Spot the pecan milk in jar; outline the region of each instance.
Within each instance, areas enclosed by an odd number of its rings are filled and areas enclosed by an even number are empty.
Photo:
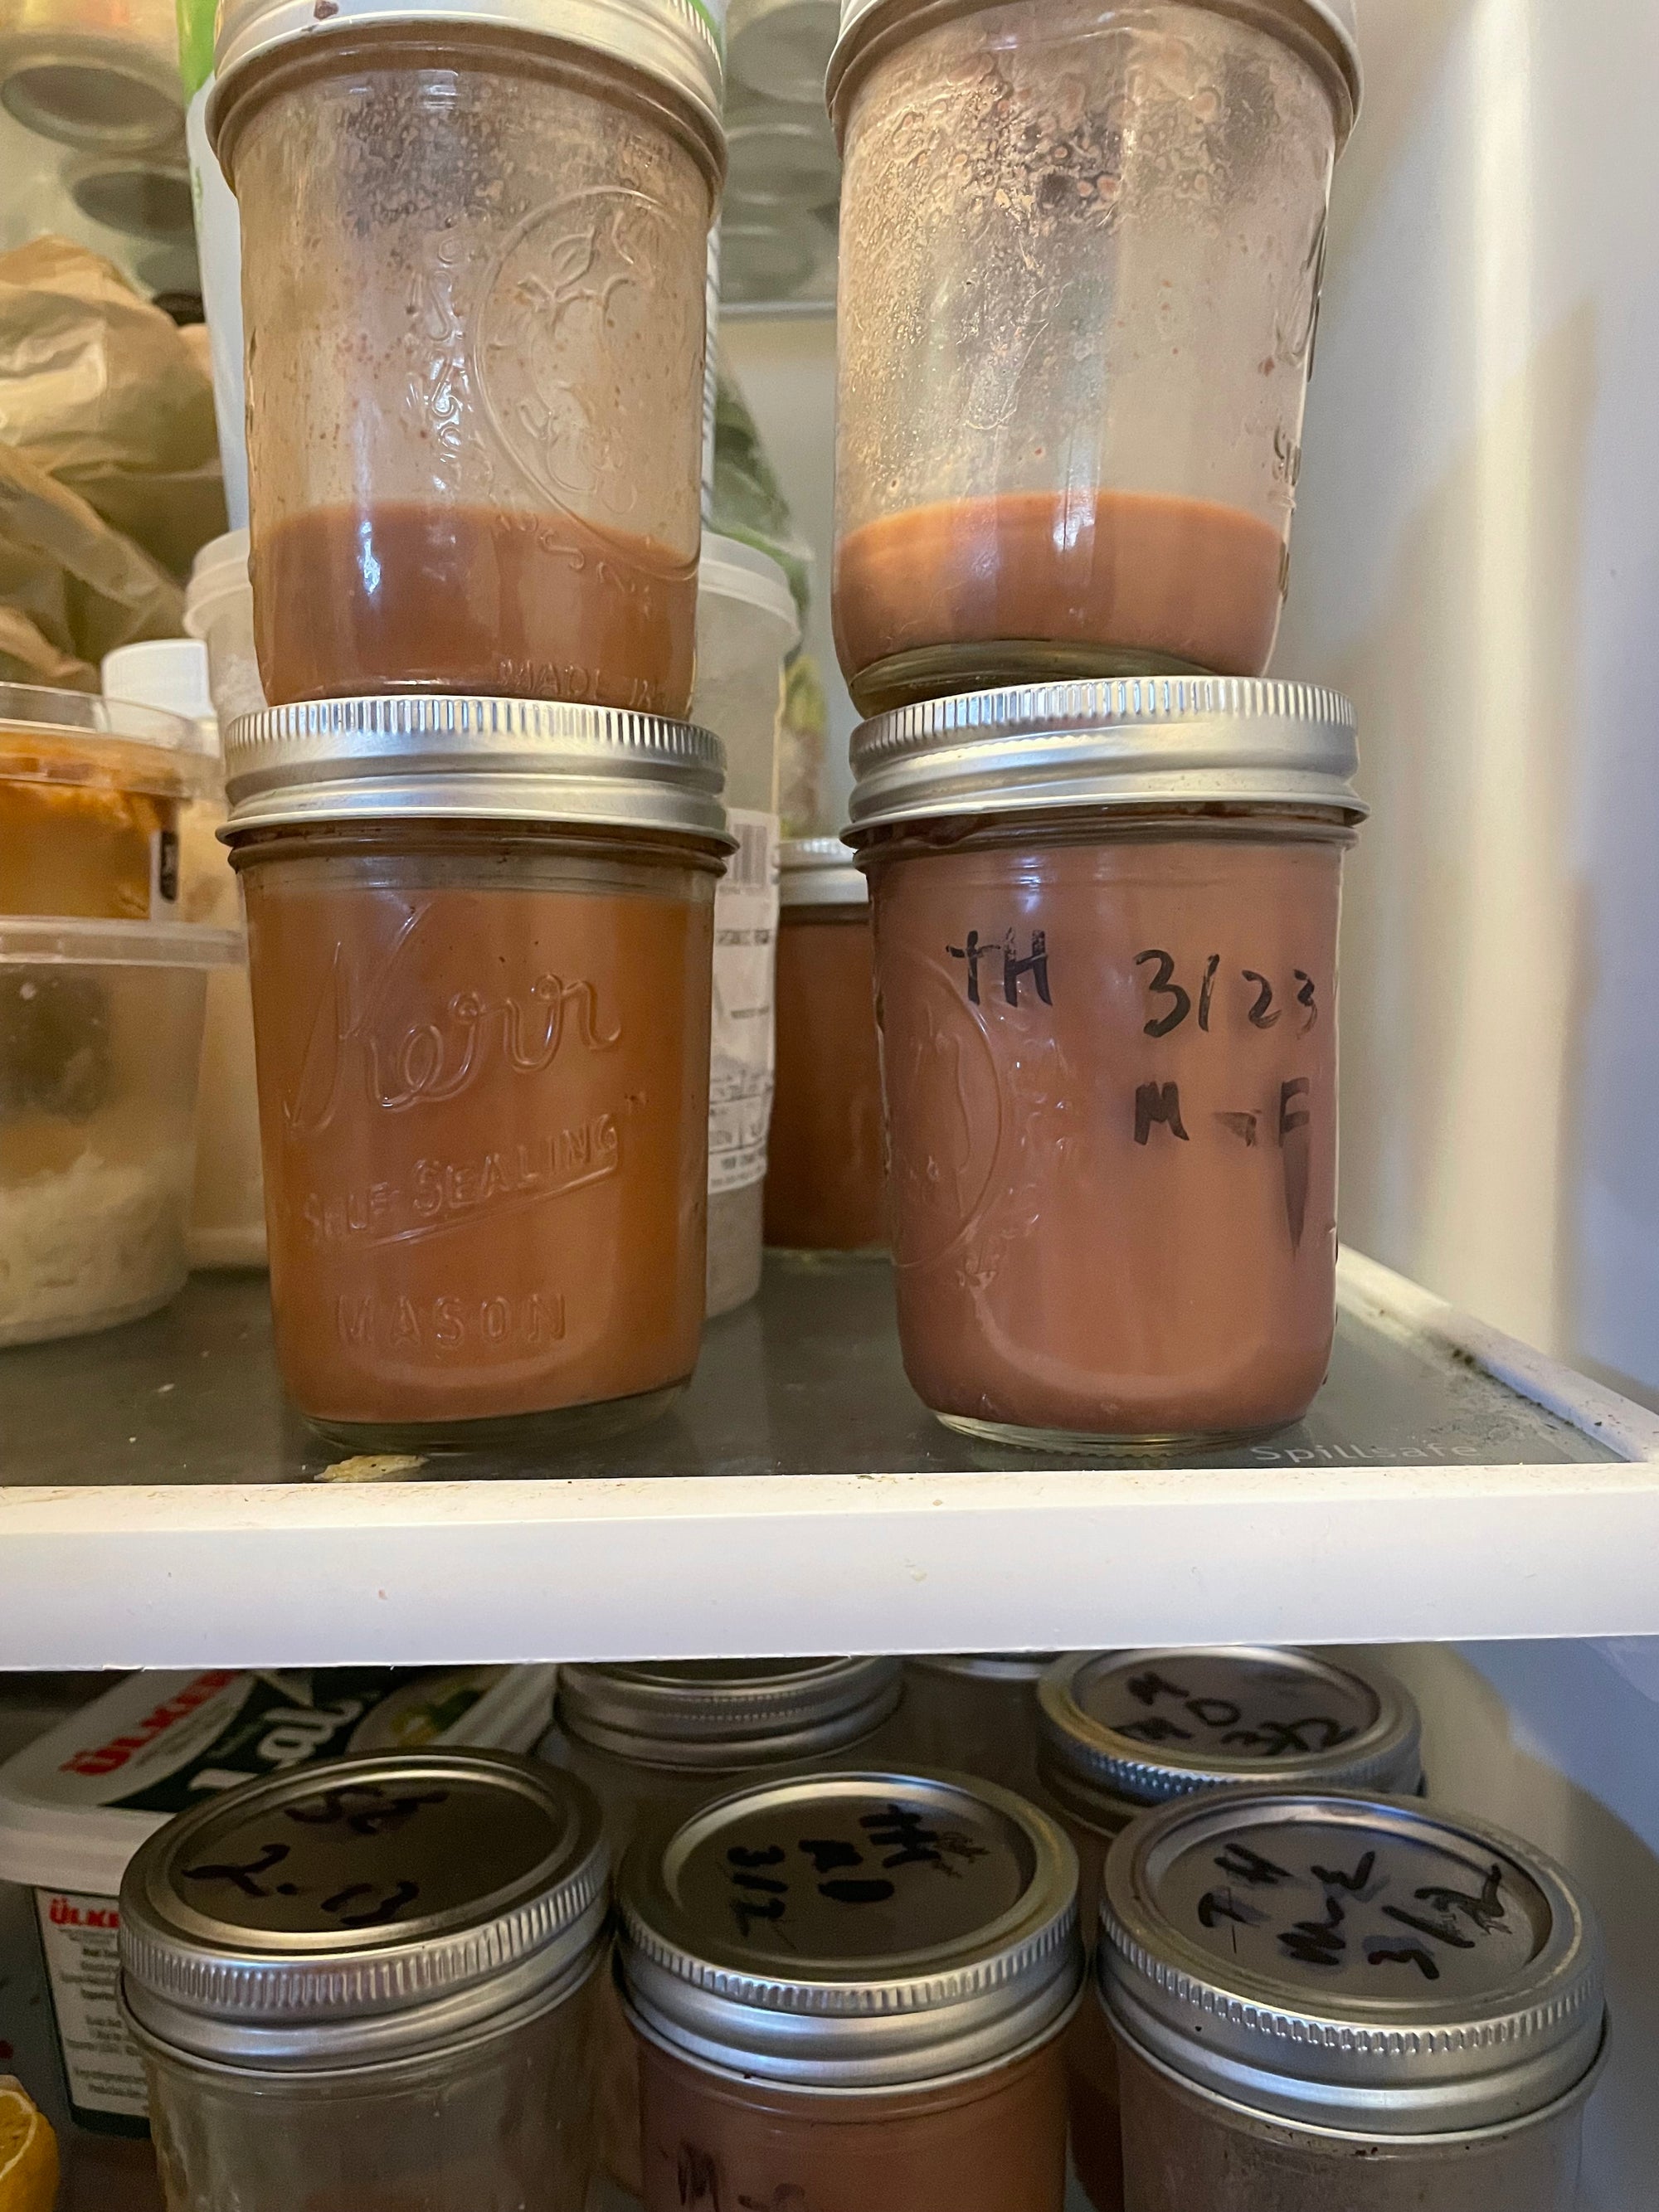
[[[1013,679],[1184,670],[1255,676],[1267,669],[1285,592],[1305,390],[1313,354],[1331,172],[1360,94],[1353,0],[846,0],[828,88],[846,159],[841,204],[835,623],[841,665],[863,712]]]
[[[1354,1655],[1268,1647],[1079,1652],[1058,1658],[1037,1684],[1042,1796],[1066,1827],[1079,1856],[1082,1926],[1092,1942],[1108,1849],[1146,1808],[1213,1789],[1266,1785],[1279,1789],[1356,1788],[1401,1795],[1417,1790],[1421,1782],[1421,1719],[1410,1693],[1384,1668]],[[1073,2163],[1095,2212],[1121,2212],[1121,2162],[1117,2075],[1111,2037],[1098,2006],[1084,2005],[1068,2037],[1066,2049]]]
[[[855,735],[852,840],[872,884],[899,1328],[906,1370],[920,1396],[948,1425],[1006,1441],[1075,1448],[1124,1441],[1192,1440],[1266,1431],[1301,1417],[1324,1377],[1334,1329],[1337,926],[1341,860],[1359,818],[1352,710],[1332,692],[1255,680],[1167,678],[1036,686],[939,701],[876,719]]]
[[[1564,1871],[1526,1844],[1477,1820],[1384,1796],[1261,1790],[1187,1800],[1134,1824],[1109,1858],[1097,1953],[1101,1995],[1116,2034],[1122,2083],[1126,2212],[1183,2212],[1222,2205],[1277,2212],[1568,2212],[1577,2203],[1583,2114],[1606,2050],[1603,1951],[1594,1916]]]
[[[879,1249],[886,1242],[880,1072],[873,1004],[873,958],[867,887],[851,852],[837,837],[787,841],[781,851],[780,927],[777,954],[776,1075],[765,1191],[766,1243],[797,1250],[853,1251]]]
[[[271,704],[381,690],[517,694],[684,715],[692,691],[700,534],[707,240],[723,170],[720,57],[713,20],[690,0],[501,0],[484,9],[460,0],[231,0],[222,10],[209,128],[240,204],[254,608],[259,669]]]
[[[151,2119],[169,2212],[374,2212],[417,2205],[452,2212],[583,2212],[592,2170],[589,2081],[592,2010],[607,1947],[608,1869],[598,1806],[580,1784],[507,1753],[471,1750],[355,1758],[241,1785],[181,1814],[142,1846],[127,1869],[120,1898],[123,2010],[148,2074]]]
[[[1065,2118],[1060,2045],[1081,1979],[1074,1853],[1054,1824],[1012,1794],[963,1778],[850,1771],[778,1781],[731,1796],[641,1835],[619,1880],[622,1988],[641,2045],[646,2212],[679,2212],[685,2204],[811,2205],[813,2212],[867,2212],[884,2204],[912,2212],[1060,2212],[1065,2190]]]
[[[234,725],[228,742],[232,811],[226,832],[246,895],[276,1342],[284,1382],[301,1411],[331,1438],[369,1449],[443,1449],[604,1433],[658,1412],[690,1375],[702,1321],[713,887],[726,849],[718,741],[689,725],[546,702],[401,696],[282,709]]]

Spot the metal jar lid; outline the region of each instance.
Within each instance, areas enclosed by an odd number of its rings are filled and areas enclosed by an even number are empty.
[[[1528,1845],[1482,1822],[1411,1802],[1346,1793],[1305,1795],[1258,1790],[1187,1801],[1139,1820],[1115,1844],[1107,1860],[1097,1965],[1102,1996],[1120,2033],[1175,2075],[1251,2112],[1372,2139],[1456,2135],[1525,2119],[1589,2084],[1604,2036],[1603,1953],[1596,1922],[1559,1868]]]
[[[883,2089],[939,2081],[1011,2061],[1054,2034],[1073,2011],[1083,1979],[1075,1851],[1055,1823],[1011,1792],[962,1777],[857,1773],[794,1777],[727,1796],[642,1834],[627,1856],[619,1884],[622,1979],[632,2019],[645,2035],[678,2055],[709,2068],[811,2090]]]
[[[229,830],[389,818],[538,821],[696,835],[731,846],[723,806],[724,751],[717,737],[694,725],[628,711],[530,699],[446,695],[392,694],[302,702],[239,718],[223,732]]]
[[[573,1778],[502,1752],[455,1750],[350,1758],[264,1778],[215,1797],[160,1829],[131,1859],[119,1895],[124,1999],[137,2029],[172,2051],[209,2062],[262,2069],[333,2072],[448,2048],[557,2002],[592,1971],[604,1948],[608,1868],[598,1802]]]
[[[857,866],[853,849],[836,836],[786,840],[781,847],[780,898],[783,908],[864,906],[869,902],[868,883]]]
[[[834,1657],[778,1662],[704,1661],[629,1665],[575,1664],[561,1668],[557,1701],[558,1722],[569,1736],[615,1756],[648,1766],[723,1771],[764,1762],[786,1763],[851,1745],[869,1734],[896,1709],[902,1692],[901,1662],[885,1657]]]
[[[946,817],[1120,805],[1218,805],[1331,807],[1358,821],[1368,811],[1352,786],[1358,763],[1353,709],[1347,701],[1323,688],[1261,679],[1207,676],[1070,681],[969,693],[905,707],[865,722],[853,738],[852,837],[884,825]]]
[[[1335,110],[1338,152],[1352,132],[1361,104],[1362,83],[1356,0],[1198,0],[1225,14],[1252,21],[1292,43],[1320,72]],[[849,76],[855,63],[868,61],[933,24],[995,3],[997,0],[842,0],[841,31],[830,58],[825,94],[838,135],[844,131]]]
[[[1041,1767],[1047,1784],[1077,1817],[1121,1821],[1126,1806],[1152,1805],[1216,1787],[1255,1784],[1284,1789],[1337,1787],[1410,1794],[1421,1782],[1420,1716],[1404,1686],[1377,1665],[1310,1650],[1263,1646],[1070,1654],[1055,1661],[1038,1686]]]
[[[439,26],[515,33],[589,51],[634,69],[682,100],[718,179],[724,168],[723,101],[724,74],[720,40],[713,16],[697,0],[560,0],[550,8],[546,0],[220,0],[215,54],[215,87],[209,98],[205,123],[216,151],[228,111],[240,93],[234,82],[251,64],[303,40],[319,52],[316,43],[373,29],[433,28]]]
[[[993,1684],[1035,1686],[1059,1655],[1050,1652],[983,1652],[926,1654],[913,1655],[906,1662],[909,1667],[955,1678]]]

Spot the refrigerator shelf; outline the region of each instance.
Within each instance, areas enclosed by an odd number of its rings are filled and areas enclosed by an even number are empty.
[[[115,1333],[0,1354],[0,1666],[16,1668],[437,1662],[1250,1641],[1379,1641],[1659,1633],[1659,1419],[1454,1311],[1378,1265],[1351,1253],[1342,1260],[1340,1328],[1330,1378],[1304,1425],[1255,1443],[1193,1454],[1143,1451],[1086,1459],[981,1449],[931,1420],[903,1379],[884,1264],[772,1262],[757,1304],[711,1326],[696,1380],[676,1413],[648,1430],[529,1473],[495,1462],[434,1458],[395,1480],[325,1480],[331,1461],[286,1407],[274,1368],[264,1279],[199,1276],[168,1311]]]

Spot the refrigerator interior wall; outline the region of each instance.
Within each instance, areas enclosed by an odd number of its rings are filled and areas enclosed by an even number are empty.
[[[1659,596],[1659,448],[1651,404],[1659,341],[1659,258],[1653,250],[1659,9],[1633,0],[1365,0],[1365,112],[1339,169],[1279,674],[1337,684],[1358,703],[1364,787],[1375,808],[1348,876],[1344,971],[1343,1226],[1347,1239],[1471,1310],[1639,1395],[1659,1390],[1659,1149],[1652,1143],[1659,1045],[1650,970],[1659,933],[1659,697],[1653,683],[1653,611]]]

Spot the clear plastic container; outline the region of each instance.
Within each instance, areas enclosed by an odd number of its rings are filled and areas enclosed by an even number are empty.
[[[482,691],[684,714],[692,689],[700,527],[707,238],[721,173],[717,56],[694,10],[611,9],[611,19],[706,47],[709,109],[606,52],[548,36],[544,15],[456,20],[446,10],[335,7],[321,35],[311,10],[251,3],[224,11],[210,125],[241,208],[255,623],[263,687],[273,704],[375,690]]]
[[[187,1271],[185,1233],[194,1175],[193,1128],[207,981],[213,970],[240,961],[241,944],[234,934],[196,925],[0,918],[0,1346],[78,1334],[133,1320],[164,1304],[182,1287]]]
[[[249,533],[244,527],[211,542],[197,555],[185,595],[184,622],[187,633],[205,643],[209,659],[209,681],[215,712],[222,727],[236,720],[264,711],[267,704],[260,676],[255,641],[252,592],[248,573]]]
[[[607,1432],[655,1414],[682,1389],[695,1364],[703,1315],[708,999],[717,842],[560,825],[386,819],[246,831],[230,829],[246,898],[276,1348],[285,1383],[301,1412],[331,1439],[367,1449],[439,1449]]]
[[[1093,0],[1004,0],[988,6],[851,0],[830,82],[842,137],[835,623],[842,667],[862,712],[977,686],[1066,675],[1195,669],[1255,675],[1266,670],[1279,622],[1321,279],[1329,178],[1358,94],[1351,12],[1340,0],[1268,0],[1252,7],[1166,0],[1103,9]]]
[[[868,725],[857,740],[854,833],[872,887],[900,1339],[911,1384],[945,1424],[974,1435],[1060,1448],[1249,1435],[1297,1420],[1324,1380],[1335,1325],[1337,928],[1341,857],[1353,838],[1352,732],[1340,702],[1291,687],[1228,685],[1229,700],[1200,702],[1177,686],[1074,686],[1061,701],[1041,690],[981,696]],[[1257,751],[1253,769],[1215,770],[1218,749]]]

